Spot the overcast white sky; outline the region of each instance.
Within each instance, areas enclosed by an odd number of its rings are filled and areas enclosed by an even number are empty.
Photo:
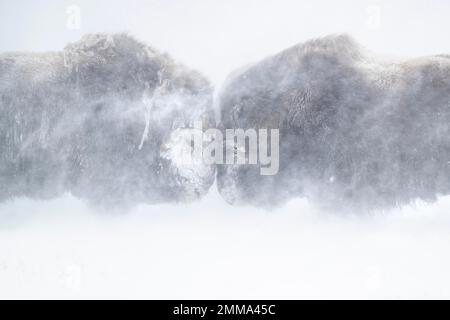
[[[398,55],[420,55],[450,52],[450,45],[447,34],[450,29],[450,0],[399,0],[395,1],[383,0],[316,0],[312,1],[290,0],[97,0],[64,0],[60,1],[48,0],[0,0],[0,51],[19,50],[59,50],[68,42],[78,40],[82,34],[92,32],[115,32],[126,31],[202,71],[215,81],[219,81],[232,69],[313,37],[343,32],[349,33],[370,49],[382,53]],[[79,6],[81,13],[80,30],[67,29],[67,8],[73,5]]]
[[[0,204],[0,298],[22,297],[35,298],[244,298],[251,299],[294,298],[450,298],[450,197],[446,197],[431,205],[423,204],[362,217],[323,216],[303,200],[295,200],[274,212],[227,206],[213,187],[207,197],[198,203],[183,205],[140,206],[125,214],[110,214],[96,211],[69,195],[50,201],[16,200]],[[71,0],[0,0],[0,52],[18,50],[61,50],[67,42],[78,40],[84,33],[126,31],[193,67],[197,68],[218,83],[233,69],[300,42],[331,33],[349,33],[370,49],[379,53],[405,56],[450,53],[450,0],[375,1],[321,0],[308,1],[282,0]],[[77,5],[81,10],[81,24],[78,30],[67,28],[67,7]]]

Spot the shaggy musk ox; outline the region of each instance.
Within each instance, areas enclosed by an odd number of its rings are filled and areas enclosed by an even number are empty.
[[[215,166],[182,167],[174,157],[178,144],[189,143],[176,135],[177,128],[191,127],[193,122],[202,120],[205,128],[215,125],[211,108],[212,90],[206,79],[196,72],[177,64],[170,58],[124,34],[94,34],[85,36],[79,41],[68,45],[62,52],[46,53],[9,53],[0,55],[0,200],[20,196],[47,198],[70,192],[79,197],[103,203],[179,201],[195,199],[206,193],[214,180]]]
[[[353,210],[368,209],[386,209],[420,199],[427,201],[435,200],[437,196],[450,194],[450,57],[445,55],[397,61],[377,58],[367,53],[349,37],[341,35],[313,40],[293,47],[232,74],[221,91],[219,101],[222,128],[280,128],[280,170],[276,176],[261,176],[257,167],[249,165],[218,166],[218,186],[220,192],[229,203],[271,207],[279,205],[294,197],[305,196],[324,208]]]

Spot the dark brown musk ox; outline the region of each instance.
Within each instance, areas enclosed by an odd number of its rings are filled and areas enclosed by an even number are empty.
[[[0,201],[14,197],[49,198],[69,192],[78,197],[98,203],[110,204],[136,202],[156,203],[194,200],[205,194],[214,181],[215,166],[180,166],[173,151],[178,144],[191,143],[176,135],[178,129],[192,126],[193,122],[202,121],[205,128],[215,125],[212,109],[212,88],[206,79],[197,72],[176,63],[167,55],[163,54],[125,34],[89,34],[77,42],[69,44],[61,52],[43,53],[5,53],[0,56]]]
[[[220,128],[276,128],[280,130],[280,161],[278,174],[264,177],[256,165],[219,165],[217,174],[219,191],[228,202],[235,204],[247,204],[269,208],[278,206],[295,197],[306,197],[321,208],[352,212],[361,210],[388,209],[413,202],[417,199],[433,202],[439,195],[450,195],[450,56],[441,55],[412,59],[399,59],[378,57],[368,52],[347,35],[333,35],[302,43],[233,73],[220,91],[218,104],[221,116]]]

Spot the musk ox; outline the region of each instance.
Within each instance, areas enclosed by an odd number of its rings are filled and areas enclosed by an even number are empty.
[[[178,166],[173,148],[187,142],[173,134],[178,128],[189,127],[195,121],[202,121],[205,128],[214,125],[214,115],[212,111],[212,89],[207,80],[198,73],[174,62],[169,56],[163,54],[125,34],[92,34],[83,37],[80,41],[67,45],[62,52],[42,53],[7,53],[0,56],[0,200],[21,196],[37,198],[50,198],[68,191],[79,197],[102,203],[181,201],[195,199],[205,194],[214,180],[215,166]]]
[[[374,56],[366,51],[346,34],[321,38],[297,45],[262,61],[234,72],[225,83],[219,95],[219,102],[222,128],[278,128],[280,132],[280,157],[279,174],[272,176],[261,176],[257,167],[250,165],[219,166],[217,175],[219,191],[229,203],[270,207],[277,206],[294,197],[307,197],[323,208],[357,210],[387,209],[419,199],[431,201],[440,195],[450,195],[450,56],[442,55],[406,60],[388,59]]]

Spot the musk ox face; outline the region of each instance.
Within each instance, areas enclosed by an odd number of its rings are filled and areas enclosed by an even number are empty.
[[[450,59],[441,56],[405,61],[389,61],[373,58],[347,36],[332,36],[298,45],[233,74],[225,85],[220,96],[221,126],[226,128],[275,127],[280,129],[280,170],[277,176],[260,176],[256,168],[249,166],[222,166],[218,168],[218,184],[220,192],[229,202],[271,207],[279,205],[294,197],[306,196],[322,207],[333,209],[365,209],[386,208],[411,202],[416,199],[431,200],[450,192]]]
[[[0,84],[2,123],[0,131],[0,145],[2,157],[0,162],[1,198],[24,196],[47,198],[66,192],[100,203],[155,202],[193,200],[205,194],[214,180],[215,168],[211,166],[193,167],[183,171],[172,150],[185,141],[173,138],[177,129],[191,126],[194,121],[203,121],[206,127],[215,125],[211,107],[212,90],[207,80],[197,73],[177,64],[168,57],[124,34],[112,35],[97,34],[85,36],[78,42],[68,45],[61,53],[35,54],[7,54],[0,56],[1,75]]]

